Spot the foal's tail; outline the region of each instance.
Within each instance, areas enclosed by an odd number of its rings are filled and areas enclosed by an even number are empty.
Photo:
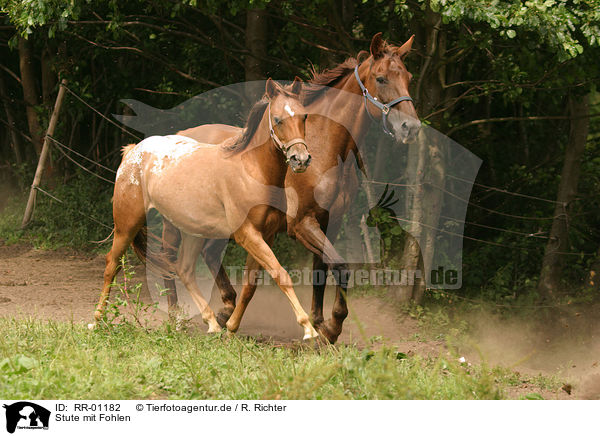
[[[175,265],[167,257],[163,250],[154,248],[148,245],[148,237],[152,238],[156,241],[162,243],[162,239],[151,232],[148,232],[148,228],[145,224],[135,236],[131,246],[140,260],[152,271],[158,274],[164,279],[173,279],[175,275]]]

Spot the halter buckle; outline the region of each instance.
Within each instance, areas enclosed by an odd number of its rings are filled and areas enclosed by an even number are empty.
[[[385,105],[380,109],[382,110],[383,114],[388,115],[388,112],[389,114],[391,108],[389,106]]]

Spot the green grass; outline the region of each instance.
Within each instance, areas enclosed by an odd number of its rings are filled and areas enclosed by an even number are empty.
[[[303,346],[276,346],[246,338],[227,339],[223,336],[207,336],[188,331],[175,331],[167,324],[150,332],[127,324],[92,330],[77,324],[34,320],[0,319],[0,397],[15,399],[25,398],[44,399],[147,399],[160,398],[183,399],[479,399],[504,398],[502,387],[518,384],[519,378],[510,371],[485,366],[460,364],[455,357],[428,358],[417,356],[407,356],[393,349],[361,350],[352,346],[325,346],[318,348]]]

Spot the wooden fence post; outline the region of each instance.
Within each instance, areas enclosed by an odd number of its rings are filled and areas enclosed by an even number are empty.
[[[67,80],[63,79],[60,85],[58,94],[48,127],[39,159],[34,178],[31,188],[21,227],[22,229],[25,228],[30,221],[33,213],[36,195],[36,189],[39,185],[44,171],[49,152],[50,144],[50,138],[53,134],[58,120],[58,117],[65,92],[65,85],[67,84]]]

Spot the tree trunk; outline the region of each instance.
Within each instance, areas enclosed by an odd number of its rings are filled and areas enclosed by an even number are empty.
[[[580,174],[581,160],[587,139],[589,124],[589,96],[580,97],[569,97],[569,106],[571,119],[569,137],[565,152],[565,158],[560,181],[553,221],[548,242],[545,251],[538,286],[538,290],[541,296],[546,299],[554,297],[558,294],[561,285],[560,281],[564,264],[564,257],[559,253],[569,251],[568,233],[569,229],[569,214],[570,204],[575,198]]]
[[[434,242],[440,214],[443,194],[439,187],[443,187],[445,172],[444,160],[441,156],[438,145],[426,142],[429,138],[420,135],[417,142],[409,148],[406,172],[408,184],[416,184],[412,195],[408,195],[406,201],[406,210],[410,217],[410,232],[407,236],[400,266],[406,271],[409,279],[414,272],[419,272],[421,276],[393,288],[396,299],[401,302],[414,301],[420,304],[426,288],[426,275],[431,266],[430,261],[434,255]],[[425,13],[424,28],[421,33],[426,36],[425,55],[415,93],[420,104],[418,109],[421,116],[427,115],[434,111],[445,96],[442,80],[445,80],[446,72],[441,61],[446,52],[446,39],[441,26],[441,16],[427,7]],[[429,119],[438,127],[442,119],[440,114]],[[423,259],[428,259],[427,264]]]
[[[52,67],[52,54],[49,48],[43,50],[41,66],[42,88],[42,100],[44,105],[49,108],[52,106],[53,102],[52,96],[57,83],[57,77]]]
[[[252,81],[263,80],[266,78],[264,60],[267,54],[267,34],[268,30],[266,10],[262,9],[251,9],[247,11],[246,20],[245,45],[249,52],[245,59],[245,77],[246,81]],[[251,104],[260,98],[264,90],[264,86],[259,87],[255,85],[249,84],[246,88],[246,96]]]
[[[0,98],[2,99],[9,127],[8,129],[10,134],[11,147],[15,156],[15,163],[20,166],[23,162],[23,157],[20,138],[19,137],[16,130],[17,127],[10,103],[8,94],[3,78],[1,71],[0,73]]]
[[[414,183],[413,193],[407,203],[407,211],[410,217],[410,230],[407,236],[402,256],[400,262],[402,269],[406,271],[408,277],[405,283],[392,287],[392,291],[399,302],[407,302],[413,299],[415,289],[417,289],[424,286],[424,270],[418,266],[422,265],[421,249],[419,241],[423,232],[423,218],[424,212],[423,205],[425,173],[427,162],[427,146],[419,141],[409,147],[416,152],[409,151],[409,159],[407,164],[410,168],[414,168],[414,178],[409,181],[410,184]],[[413,276],[420,268],[420,277]]]
[[[33,142],[37,156],[41,153],[42,141],[42,137],[41,128],[36,109],[39,104],[39,97],[34,69],[34,63],[32,45],[30,40],[19,37],[18,44],[21,78],[22,85],[30,136]]]
[[[595,260],[592,264],[589,271],[587,279],[587,285],[591,287],[596,291],[600,291],[600,249],[599,249]]]

